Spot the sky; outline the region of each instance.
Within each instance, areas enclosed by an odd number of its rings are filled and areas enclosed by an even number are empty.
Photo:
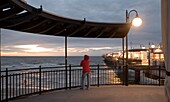
[[[86,17],[86,21],[101,22],[125,22],[125,11],[127,10],[129,11],[134,9],[138,11],[139,15],[143,22],[140,27],[134,27],[132,26],[128,34],[129,36],[129,48],[139,48],[141,45],[147,47],[149,43],[158,44],[162,41],[161,28],[161,0],[26,0],[29,5],[39,8],[41,4],[44,10],[60,16],[82,20]],[[65,52],[64,45],[64,41],[65,42],[63,37],[51,36],[35,34],[15,31],[5,29],[1,29],[0,34],[1,32],[1,56],[64,56]],[[68,56],[81,56],[87,54],[91,56],[102,56],[103,54],[110,53],[114,51],[118,51],[122,49],[121,39],[105,38],[101,39],[97,38],[68,38]],[[135,17],[135,13],[131,11],[130,16],[130,21]]]

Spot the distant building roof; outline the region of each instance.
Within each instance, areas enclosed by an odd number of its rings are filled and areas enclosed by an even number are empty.
[[[141,49],[130,49],[127,51],[132,52],[137,52],[144,51],[148,51],[148,49],[144,49],[140,48]]]

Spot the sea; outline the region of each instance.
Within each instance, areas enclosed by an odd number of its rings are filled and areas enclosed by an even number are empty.
[[[9,79],[8,83],[6,83],[6,77],[3,77],[7,74],[3,72],[7,67],[10,70],[16,69],[39,68],[40,64],[41,66],[42,67],[54,67],[61,68],[61,66],[65,66],[65,57],[63,56],[1,56],[1,71],[2,71],[0,80],[1,84],[0,86],[2,91],[0,91],[1,95],[1,99],[5,99],[6,86],[8,86],[8,89],[10,93],[8,93],[9,97],[15,97],[18,95],[22,95],[27,94],[33,92],[38,92],[39,90],[40,80],[39,82],[40,76],[37,72],[37,70],[32,70],[27,72],[27,70],[13,71],[9,71],[8,73],[10,76],[9,75],[7,79]],[[46,69],[43,69],[43,71],[41,74],[41,90],[49,90],[59,88],[64,88],[66,84],[65,75],[65,71],[61,70],[53,69],[46,71]],[[80,77],[81,71],[79,70],[75,70],[68,76],[68,80],[70,76],[72,78],[71,82],[73,86],[80,86]],[[80,65],[81,60],[83,60],[85,56],[68,56],[68,65]],[[90,56],[90,65],[96,65],[98,64],[103,65],[104,63],[102,56]],[[97,80],[97,71],[92,71],[91,74],[91,80]],[[109,73],[108,70],[101,72],[101,76]],[[92,81],[91,85],[92,84],[96,83],[96,81]],[[109,77],[104,77],[106,78],[105,81]],[[69,80],[68,83],[70,82]]]
[[[8,69],[12,69],[27,68],[36,68],[40,66],[41,65],[43,67],[51,67],[64,66],[65,64],[65,56],[1,56],[1,70],[8,68]],[[68,65],[79,65],[81,61],[82,59],[83,61],[83,56],[68,56],[68,60],[67,61]],[[90,56],[90,65],[96,65],[98,64],[103,65],[105,64],[103,60],[104,60],[102,56]]]
[[[38,68],[41,64],[41,67],[56,67],[65,66],[65,57],[63,56],[1,56],[1,71],[6,69],[7,68],[9,69],[7,70],[14,69],[18,69],[22,68],[20,69],[27,68]],[[106,65],[104,61],[104,58],[101,56],[90,56],[90,65],[96,65],[100,64],[101,65]],[[83,60],[83,56],[68,56],[68,65],[80,65],[81,60]],[[146,80],[145,77],[142,76],[144,76],[141,70],[141,75],[140,73],[142,79],[141,80],[143,84]],[[134,71],[130,70],[129,71],[129,75],[135,76],[134,75]],[[114,69],[113,69],[115,73],[118,70]],[[147,80],[151,80],[149,79],[147,78]]]

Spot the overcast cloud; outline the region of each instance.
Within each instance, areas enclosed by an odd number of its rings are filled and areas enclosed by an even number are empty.
[[[129,35],[129,42],[132,42],[132,47],[137,47],[141,44],[146,46],[150,42],[157,44],[161,42],[161,15],[160,0],[27,0],[28,3],[35,7],[40,7],[41,4],[44,10],[48,11],[61,16],[77,19],[83,20],[85,17],[87,21],[104,22],[125,22],[125,11],[127,10],[136,9],[143,21],[143,25],[137,28],[132,26]],[[2,55],[23,55],[21,54],[30,55],[52,55],[50,56],[64,55],[64,38],[62,37],[50,36],[34,34],[19,32],[1,29],[1,49]],[[77,38],[68,38],[68,55],[79,55],[86,54],[95,55],[101,56],[102,54],[109,53],[116,50],[121,50],[121,39],[97,39],[89,38],[91,39]],[[42,53],[37,54],[36,50],[23,48],[21,45],[33,45],[37,49],[44,49],[45,52],[40,52]],[[134,18],[134,13],[131,12],[130,19]]]

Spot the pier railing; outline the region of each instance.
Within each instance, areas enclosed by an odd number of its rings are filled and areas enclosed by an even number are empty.
[[[66,66],[54,67],[45,67],[33,68],[13,69],[9,69],[3,70],[1,71],[0,86],[0,97],[1,101],[5,101],[19,97],[34,94],[40,94],[43,92],[54,90],[69,89],[73,88],[80,87],[81,83],[82,68],[79,66],[68,65],[70,66],[64,67]],[[91,79],[90,81],[92,86],[109,85],[124,85],[126,81],[125,74],[125,69],[123,66],[115,67],[114,68],[103,65],[91,65]],[[163,83],[165,76],[165,70],[160,67],[156,68],[155,68],[135,70],[129,69],[128,74],[128,83],[130,84],[151,85],[163,85]]]

